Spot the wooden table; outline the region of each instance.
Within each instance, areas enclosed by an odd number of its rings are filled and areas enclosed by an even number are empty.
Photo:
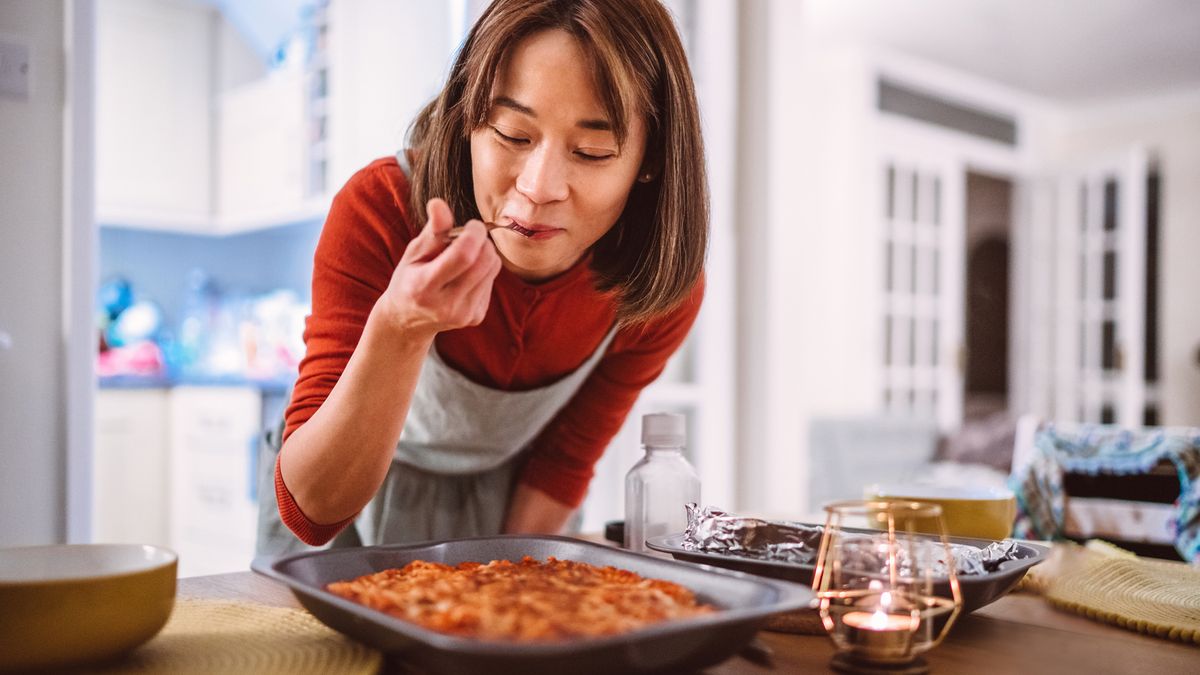
[[[926,655],[933,672],[1032,675],[1043,673],[1148,673],[1152,675],[1200,673],[1200,648],[1150,637],[1053,610],[1038,596],[1011,594],[961,619],[944,642]],[[763,632],[758,637],[772,652],[770,665],[761,665],[738,655],[704,672],[730,675],[739,674],[829,672],[832,644],[827,637]],[[178,594],[179,599],[199,598],[257,602],[277,607],[300,607],[287,587],[248,571],[228,574],[180,579]]]

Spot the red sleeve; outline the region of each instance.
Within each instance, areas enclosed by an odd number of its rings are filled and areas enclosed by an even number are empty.
[[[695,320],[703,298],[705,281],[702,276],[689,297],[680,306],[661,318],[641,326],[621,330],[603,358],[579,390],[533,442],[530,456],[521,474],[520,481],[545,493],[562,503],[575,508],[582,502],[593,474],[593,467],[621,427],[641,391],[661,374],[669,358],[683,342]]]
[[[415,234],[408,218],[406,179],[394,159],[382,159],[374,162],[355,174],[334,198],[315,252],[312,285],[312,312],[307,320],[305,334],[306,351],[286,414],[285,439],[310,418],[323,403],[340,377],[359,340],[370,312],[386,288],[406,245]],[[324,526],[307,518],[296,504],[282,479],[277,462],[275,476],[275,488],[282,522],[306,543],[317,545],[329,540],[353,519]]]
[[[340,377],[359,340],[373,306],[385,290],[405,248],[414,234],[409,223],[406,201],[407,183],[395,160],[386,159],[374,162],[354,175],[334,198],[315,252],[312,283],[312,313],[307,319],[304,336],[306,351],[286,414],[285,439],[316,412]]]
[[[304,543],[315,546],[321,545],[329,541],[354,520],[354,515],[340,522],[331,524],[319,524],[311,520],[302,512],[284,483],[282,477],[279,462],[277,457],[274,472],[274,479],[276,498],[282,522]]]

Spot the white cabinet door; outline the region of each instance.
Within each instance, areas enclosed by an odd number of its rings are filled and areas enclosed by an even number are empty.
[[[92,482],[92,541],[103,543],[140,543],[166,546],[170,544],[167,493],[169,452],[168,447],[167,389],[145,389],[113,390],[98,390],[95,399],[94,454]]]
[[[216,147],[217,173],[217,219],[213,229],[217,235],[255,229],[275,223],[294,222],[321,216],[326,204],[307,202],[305,191],[305,168],[307,163],[305,136],[305,71],[294,67],[282,69],[223,93],[218,97],[217,112],[219,122]]]
[[[190,576],[247,570],[253,557],[257,511],[255,471],[262,410],[261,395],[257,389],[241,387],[185,387],[175,387],[170,394],[171,506],[172,545],[180,557],[179,576]]]
[[[461,27],[452,23],[452,14],[463,9],[459,2],[396,2],[392,0],[339,0],[329,6],[329,135],[330,149],[329,190],[336,192],[348,178],[372,160],[395,153],[403,146],[405,132],[416,113],[438,93],[459,40]]]
[[[212,65],[214,11],[198,3],[168,2],[160,0],[108,0],[97,4],[96,85],[96,185],[97,221],[102,224],[204,231],[211,219]]]

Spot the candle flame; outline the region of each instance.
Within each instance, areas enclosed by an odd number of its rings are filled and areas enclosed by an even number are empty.
[[[877,610],[872,616],[867,625],[868,628],[875,630],[884,630],[890,627],[889,626],[888,615],[881,610]]]

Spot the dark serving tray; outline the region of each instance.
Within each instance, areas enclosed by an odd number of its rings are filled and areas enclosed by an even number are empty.
[[[406,545],[377,546],[300,553],[273,560],[255,560],[252,570],[290,586],[300,603],[321,622],[351,637],[424,668],[440,673],[546,673],[580,675],[587,673],[638,672],[702,668],[722,661],[741,650],[771,615],[811,606],[813,592],[805,586],[711,567],[687,564],[564,537],[546,536],[500,536]],[[487,641],[442,634],[390,616],[324,590],[328,583],[357,577],[421,560],[453,564],[467,561],[518,560],[527,555],[543,561],[547,557],[625,568],[646,577],[672,581],[693,590],[699,601],[716,606],[720,611],[707,615],[662,623],[618,636],[580,639],[558,643],[527,644]]]
[[[671,554],[676,559],[726,568],[811,586],[815,565],[753,559],[748,557],[687,550],[682,545],[684,533],[649,538],[645,543],[650,549]],[[964,612],[971,612],[996,600],[1016,586],[1030,568],[1043,561],[1049,552],[1045,547],[1022,542],[1018,544],[1019,559],[1002,562],[998,571],[980,575],[958,575]],[[949,537],[949,542],[982,548],[994,542],[987,539]],[[935,594],[950,597],[949,582],[934,583]]]

